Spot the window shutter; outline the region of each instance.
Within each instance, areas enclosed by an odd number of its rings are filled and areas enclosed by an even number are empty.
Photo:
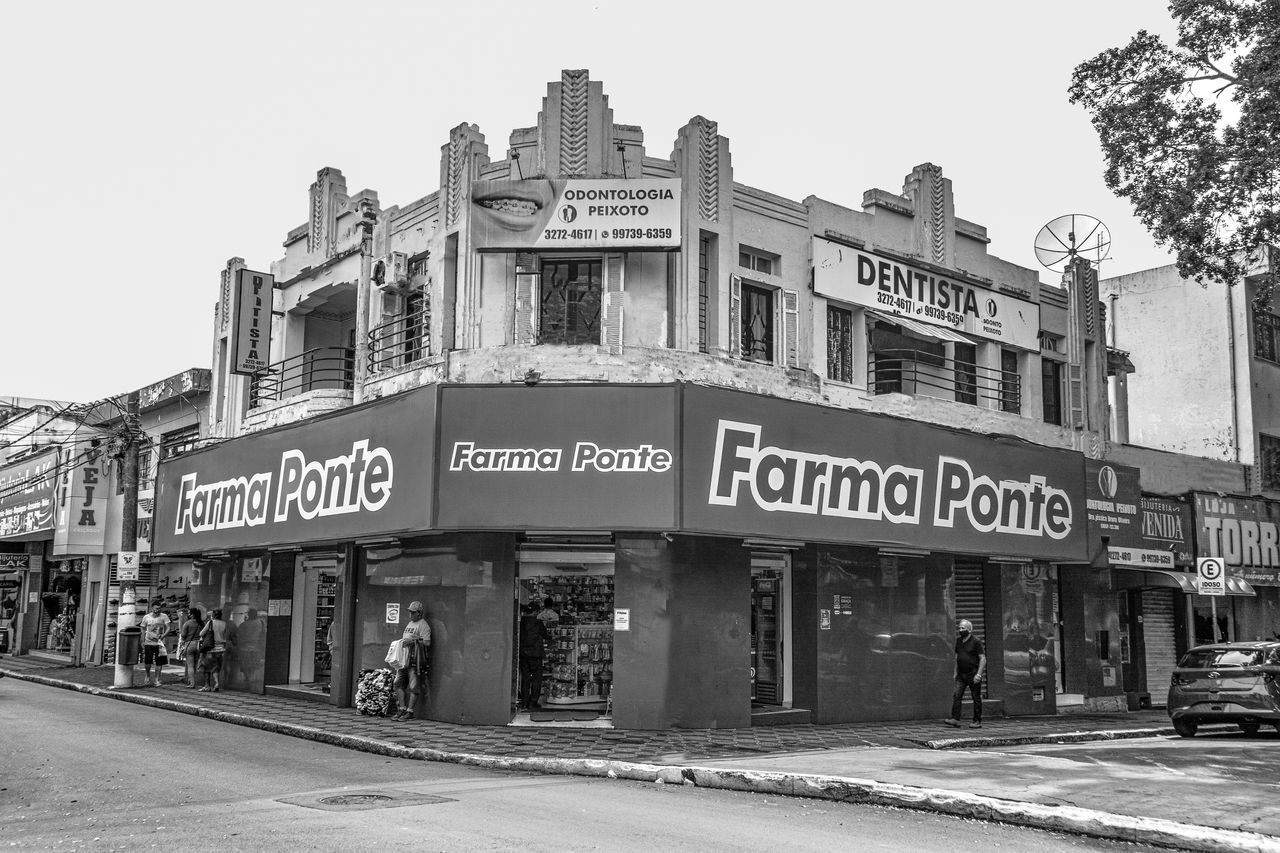
[[[604,257],[604,292],[602,298],[602,345],[615,352],[621,351],[623,341],[624,285],[624,254],[611,254]]]
[[[729,327],[729,357],[736,358],[741,358],[741,340],[742,336],[741,319],[741,277],[736,275],[730,275],[730,284]]]
[[[539,313],[537,309],[539,297],[539,274],[517,272],[516,277],[515,300],[515,318],[514,343],[529,345],[537,342]]]
[[[799,323],[798,292],[794,290],[781,290],[781,297],[782,308],[781,312],[783,329],[783,349],[781,361],[788,367],[799,368],[798,345],[798,329]]]
[[[1070,411],[1070,427],[1077,429],[1085,429],[1083,406],[1084,402],[1082,367],[1076,364],[1069,364],[1068,369],[1068,392]]]

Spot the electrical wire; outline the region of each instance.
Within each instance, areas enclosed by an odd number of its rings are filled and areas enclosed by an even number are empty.
[[[7,487],[0,488],[0,501],[12,496],[31,489],[52,478],[55,484],[58,477],[75,471],[93,461],[101,455],[101,448],[90,448],[67,462],[58,462],[43,474],[38,477],[11,484]]]
[[[51,415],[48,419],[23,435],[6,442],[10,446],[26,439],[45,427],[60,417],[62,417],[80,404],[72,403],[68,403],[60,410]]]

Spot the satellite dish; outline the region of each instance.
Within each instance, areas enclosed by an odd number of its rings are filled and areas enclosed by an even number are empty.
[[[1036,237],[1034,247],[1037,258],[1042,265],[1051,270],[1060,271],[1075,257],[1080,257],[1096,265],[1109,257],[1111,241],[1109,229],[1097,218],[1084,214],[1068,214],[1053,219],[1042,228]]]

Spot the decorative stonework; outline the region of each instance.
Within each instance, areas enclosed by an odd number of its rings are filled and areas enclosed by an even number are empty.
[[[589,79],[587,70],[562,70],[560,105],[560,175],[567,177],[585,175],[588,167],[589,89]]]
[[[694,122],[698,129],[698,196],[699,212],[702,219],[711,222],[717,222],[719,209],[719,144],[718,123],[699,117],[694,118]]]
[[[460,125],[451,131],[447,154],[447,167],[444,191],[446,228],[451,228],[457,225],[466,193],[464,185],[469,137],[465,132],[467,125]]]
[[[928,224],[932,254],[932,260],[936,263],[942,264],[946,262],[946,201],[943,181],[940,168],[934,167],[934,178],[930,184],[930,207],[931,215]]]

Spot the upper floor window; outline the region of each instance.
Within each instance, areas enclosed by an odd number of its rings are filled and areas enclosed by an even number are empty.
[[[1274,490],[1280,490],[1280,438],[1264,434],[1259,434],[1258,467],[1260,484],[1263,489]]]
[[[1001,349],[1000,411],[1017,414],[1021,412],[1021,378],[1019,372],[1019,358],[1017,350]]]
[[[1268,311],[1254,311],[1254,353],[1256,357],[1276,363],[1280,363],[1280,317]]]
[[[743,282],[741,286],[741,346],[742,358],[746,360],[770,364],[774,363],[774,292],[770,289]]]
[[[739,266],[743,268],[764,274],[776,276],[781,274],[780,265],[780,256],[745,246],[739,246]]]
[[[827,311],[827,378],[838,382],[853,383],[853,316],[852,311],[829,304]]]
[[[159,457],[162,461],[173,457],[180,453],[193,449],[199,437],[199,423],[194,423],[178,429],[163,433],[160,438],[160,452]]]
[[[1042,397],[1043,403],[1043,419],[1045,423],[1063,426],[1063,363],[1049,358],[1041,358]]]
[[[600,259],[544,260],[542,267],[540,298],[539,342],[546,344],[598,344],[601,340],[600,330],[602,293],[602,263]]]

